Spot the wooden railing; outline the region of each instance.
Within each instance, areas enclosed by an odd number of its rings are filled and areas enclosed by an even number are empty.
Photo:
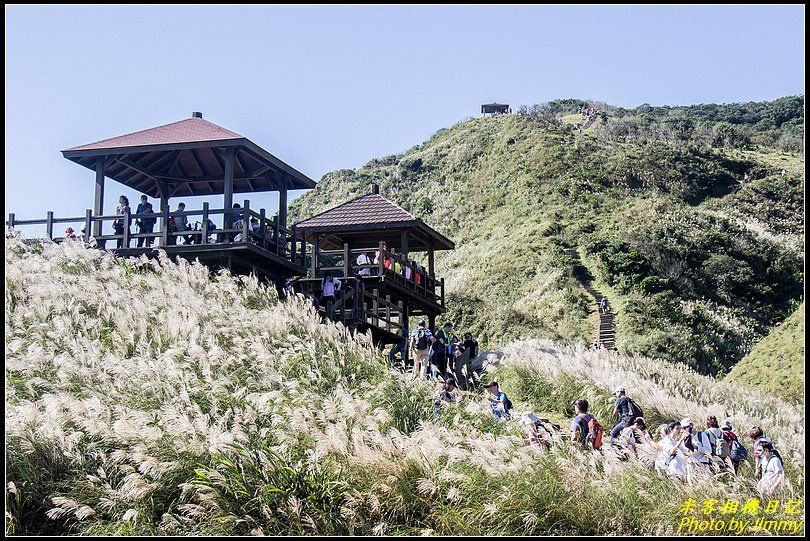
[[[341,281],[341,288],[335,292],[335,301],[328,305],[320,305],[320,312],[331,321],[341,322],[345,325],[365,323],[394,334],[401,334],[402,330],[406,325],[403,317],[404,309],[402,301],[393,302],[390,295],[382,297],[377,288],[369,290],[360,278],[354,277],[337,278]],[[320,299],[321,287],[320,279],[302,279],[297,281],[296,291],[306,294],[310,293]]]
[[[445,287],[443,278],[437,279],[424,268],[404,258],[392,250],[386,250],[381,242],[377,247],[350,249],[347,243],[342,250],[319,250],[317,255],[318,259],[313,265],[316,275],[325,272],[336,273],[345,277],[350,276],[383,276],[416,293],[444,307],[445,303]],[[341,260],[342,264],[329,266],[320,264],[320,258],[330,256]],[[357,259],[360,254],[366,254],[377,261],[366,264],[358,264]],[[379,259],[375,256],[378,251],[380,255]]]
[[[268,219],[264,208],[257,213],[249,208],[249,201],[245,199],[243,208],[233,209],[210,209],[208,203],[203,203],[202,210],[192,210],[135,214],[130,213],[94,216],[89,208],[84,217],[55,218],[52,211],[48,211],[45,219],[27,220],[18,220],[13,212],[9,214],[6,225],[10,230],[20,226],[45,225],[47,238],[59,243],[66,237],[54,234],[54,224],[69,224],[84,228],[83,241],[90,243],[92,237],[99,248],[106,248],[106,241],[116,241],[116,248],[129,248],[133,239],[144,239],[141,244],[155,244],[159,247],[178,245],[178,237],[182,237],[185,244],[209,245],[213,244],[246,243],[254,244],[283,258],[303,266],[306,259],[306,243],[294,225],[289,229],[280,225],[277,216]],[[132,222],[140,218],[155,220],[152,233],[131,233]],[[169,219],[186,218],[189,228],[182,231],[170,230]],[[125,224],[121,234],[101,234],[106,223],[114,229],[116,223]],[[210,228],[211,218],[223,214],[223,223],[229,224],[227,228]],[[191,228],[191,223],[195,217],[200,217]],[[255,225],[251,225],[251,218],[256,218]]]

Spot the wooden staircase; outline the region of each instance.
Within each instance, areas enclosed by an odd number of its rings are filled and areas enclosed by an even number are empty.
[[[578,253],[575,248],[566,248],[565,252],[572,258],[573,262],[572,275],[581,282],[586,291],[595,299],[600,318],[599,328],[597,338],[598,342],[603,345],[606,349],[615,350],[615,329],[614,314],[609,304],[607,313],[601,313],[600,304],[604,295],[599,291],[592,287],[593,278],[589,271],[582,263]]]

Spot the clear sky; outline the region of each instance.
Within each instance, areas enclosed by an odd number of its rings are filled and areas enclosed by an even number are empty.
[[[63,149],[188,118],[192,111],[202,111],[205,119],[243,135],[315,180],[331,170],[360,167],[372,158],[402,152],[430,137],[437,130],[480,113],[480,104],[496,101],[516,107],[568,97],[596,100],[623,107],[762,101],[804,93],[804,6],[506,6],[348,6],[221,6],[191,7],[5,6],[5,213],[15,212],[19,219],[44,218],[47,209],[59,216],[80,216],[93,205],[94,173],[61,157]],[[114,211],[119,194],[127,194],[134,208],[138,194],[108,179],[105,191],[105,212]],[[274,197],[251,196],[252,208],[277,209]],[[185,198],[188,209],[199,208],[203,199]],[[221,207],[221,198],[208,200]]]

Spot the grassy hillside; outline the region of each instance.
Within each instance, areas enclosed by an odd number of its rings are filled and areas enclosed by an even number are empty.
[[[730,371],[727,377],[729,381],[743,383],[764,392],[772,392],[786,400],[803,401],[805,390],[805,353],[804,342],[805,324],[804,303],[793,314],[753,347],[752,351]]]
[[[650,455],[637,462],[609,450],[597,455],[560,445],[538,455],[524,445],[522,432],[514,422],[495,424],[480,392],[434,419],[429,406],[438,388],[393,372],[365,336],[353,337],[338,326],[320,324],[306,301],[279,302],[274,291],[251,278],[208,274],[206,267],[182,261],[123,259],[69,242],[63,245],[31,243],[14,236],[6,238],[5,308],[6,444],[6,533],[108,535],[371,534],[514,535],[676,534],[685,500],[758,498],[748,465],[738,477],[688,484],[661,478],[647,468]],[[520,341],[493,356],[485,377],[499,377],[519,410],[532,409],[562,422],[569,417],[573,398],[587,397],[602,418],[607,410],[610,389],[619,382],[629,388],[651,420],[729,415],[736,426],[762,425],[781,450],[790,483],[779,499],[800,499],[804,489],[804,416],[802,408],[649,359],[593,352],[536,341]],[[793,520],[780,507],[773,520]]]
[[[793,97],[768,103],[627,110],[605,107],[595,124],[581,134],[571,124],[583,102],[569,99],[523,109],[523,114],[476,118],[437,132],[431,139],[401,154],[376,159],[356,170],[341,170],[324,176],[317,188],[295,201],[291,215],[301,219],[366,192],[369,183],[377,183],[385,195],[456,241],[456,251],[437,258],[437,272],[448,280],[449,318],[491,346],[522,337],[541,337],[581,344],[592,342],[594,302],[572,276],[564,247],[585,248],[594,275],[613,292],[615,303],[624,307],[617,319],[617,345],[623,351],[680,362],[706,374],[723,374],[750,351],[751,346],[791,313],[801,301],[803,286],[803,160],[792,134],[803,133],[803,97]],[[747,134],[744,141],[711,133]]]

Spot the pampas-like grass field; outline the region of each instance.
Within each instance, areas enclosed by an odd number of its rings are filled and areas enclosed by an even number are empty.
[[[608,448],[599,454],[560,444],[541,454],[526,446],[518,422],[495,423],[481,391],[474,391],[435,420],[430,407],[439,387],[392,370],[367,336],[353,336],[340,325],[325,325],[300,297],[280,302],[274,289],[252,278],[210,273],[206,267],[184,261],[125,259],[72,242],[29,241],[12,232],[6,236],[5,310],[6,442],[6,534],[171,535],[303,534],[308,535],[610,535],[677,535],[684,502],[760,499],[750,466],[744,465],[738,475],[688,482],[662,478],[649,468],[650,456],[633,459]],[[483,377],[498,379],[520,412],[532,410],[568,427],[573,399],[584,397],[609,431],[610,390],[621,383],[643,408],[650,423],[690,416],[699,424],[709,414],[731,419],[740,436],[750,425],[760,424],[782,452],[788,479],[779,501],[800,500],[804,491],[804,413],[800,407],[654,360],[591,351],[526,339],[489,353]],[[781,503],[769,520],[796,520]]]

